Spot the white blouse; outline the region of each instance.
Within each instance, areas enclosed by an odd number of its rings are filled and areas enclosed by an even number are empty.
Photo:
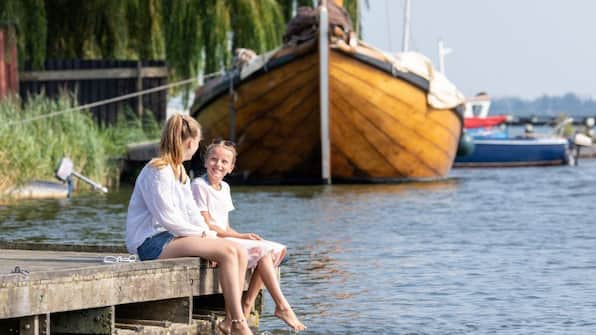
[[[223,229],[227,229],[229,225],[229,212],[235,209],[232,200],[229,185],[224,181],[221,182],[222,190],[217,190],[210,186],[206,175],[194,179],[191,186],[194,199],[200,211],[207,211],[218,226]]]
[[[193,199],[189,181],[183,184],[177,180],[171,166],[157,168],[147,164],[141,171],[137,178],[128,209],[126,227],[126,245],[129,253],[136,253],[139,246],[149,237],[166,230],[176,236],[186,236],[201,235],[205,233],[209,236],[215,236],[215,232],[209,230]]]

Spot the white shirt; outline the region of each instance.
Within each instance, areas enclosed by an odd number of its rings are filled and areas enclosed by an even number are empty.
[[[229,212],[235,209],[232,200],[229,185],[224,181],[221,182],[221,190],[217,190],[210,185],[206,175],[194,179],[191,186],[194,199],[200,211],[207,211],[218,226],[224,229],[227,229],[229,225],[229,220],[228,216]]]
[[[210,231],[193,199],[189,181],[183,184],[176,179],[172,167],[168,166],[158,169],[147,164],[141,171],[137,178],[128,209],[126,227],[126,245],[129,253],[136,253],[139,246],[149,237],[166,230],[176,236],[186,236],[201,235],[205,232],[210,236],[214,236],[215,232]]]

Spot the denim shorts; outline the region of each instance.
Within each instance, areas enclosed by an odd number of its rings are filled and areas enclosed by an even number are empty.
[[[146,239],[137,249],[138,256],[141,261],[149,260],[153,260],[159,258],[165,247],[174,237],[171,233],[167,231],[163,231]]]

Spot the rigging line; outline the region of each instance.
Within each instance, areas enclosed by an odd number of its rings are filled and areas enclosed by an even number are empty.
[[[71,108],[61,111],[55,112],[26,119],[7,123],[7,126],[26,123],[60,115],[65,113],[79,111],[124,100],[167,89],[173,87],[189,84],[199,79],[197,77],[188,79],[169,84],[159,86],[149,89],[127,94],[112,98],[98,101],[84,105]],[[202,76],[203,79],[214,77],[223,74],[219,71]]]

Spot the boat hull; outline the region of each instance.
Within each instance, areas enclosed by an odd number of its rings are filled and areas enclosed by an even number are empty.
[[[555,138],[556,139],[475,139],[473,153],[469,155],[461,157],[457,156],[454,165],[456,167],[507,167],[530,166],[540,166],[563,165],[568,164],[570,155],[568,140]]]
[[[461,116],[455,109],[435,109],[428,104],[423,79],[419,77],[410,80],[398,77],[363,57],[359,58],[339,50],[331,50],[329,58],[331,179],[335,182],[377,182],[413,179],[436,179],[446,177],[453,163],[463,123]],[[209,100],[199,93],[192,111],[203,127],[204,142],[209,143],[212,138],[235,138],[239,155],[235,171],[244,181],[265,183],[288,182],[308,183],[321,181],[321,150],[319,102],[319,55],[315,50],[294,56],[240,80],[229,78],[227,84],[234,83],[233,87],[218,95],[208,91],[201,94],[210,94]]]

